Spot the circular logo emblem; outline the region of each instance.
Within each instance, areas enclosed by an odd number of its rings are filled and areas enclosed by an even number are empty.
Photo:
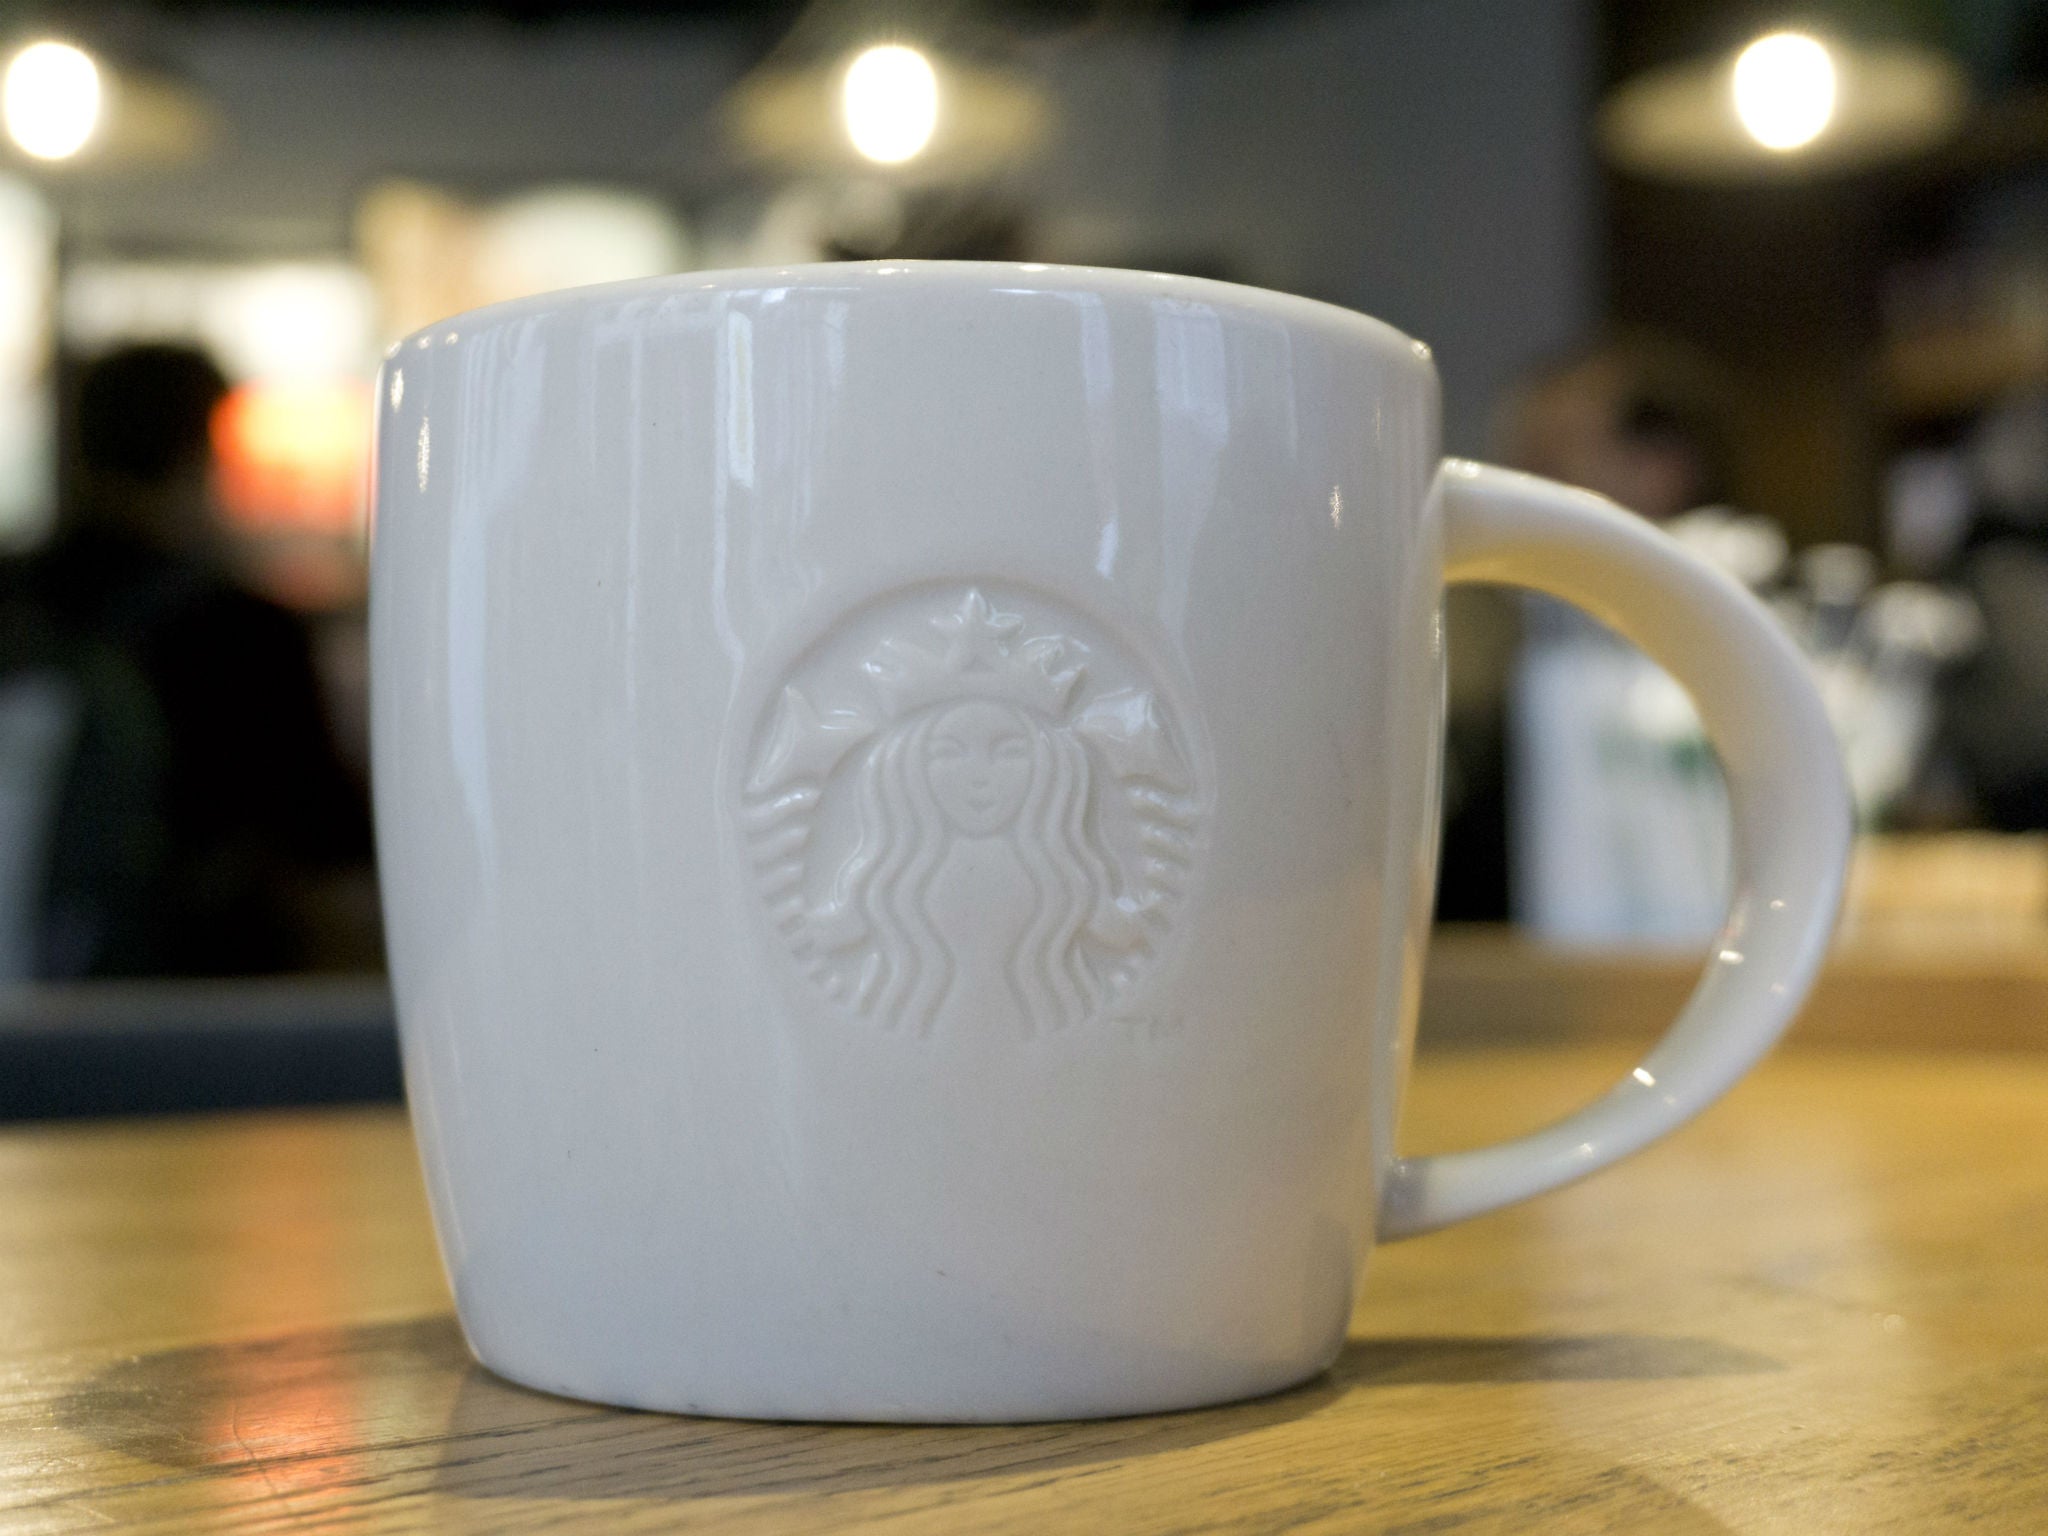
[[[742,775],[745,850],[772,927],[812,988],[848,1014],[915,1033],[961,1028],[1046,1032],[1092,1019],[1123,996],[1156,960],[1201,861],[1205,815],[1194,742],[1157,683],[1103,628],[1025,589],[986,583],[922,585],[857,609],[800,657],[762,711]]]

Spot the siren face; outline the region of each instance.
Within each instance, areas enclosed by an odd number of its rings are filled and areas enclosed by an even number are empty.
[[[1032,724],[1014,707],[985,701],[974,701],[954,706],[934,722],[926,753],[926,777],[936,803],[958,832],[973,838],[998,834],[1016,820],[1033,780]]]

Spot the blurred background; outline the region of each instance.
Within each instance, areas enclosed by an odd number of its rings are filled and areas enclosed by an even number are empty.
[[[15,4],[0,23],[0,1115],[377,1096],[395,1091],[366,802],[365,483],[375,366],[393,340],[450,312],[549,288],[684,270],[874,257],[1013,259],[1141,267],[1255,283],[1370,311],[1433,345],[1445,379],[1445,447],[1590,485],[1665,526],[1759,591],[1814,660],[1865,824],[1849,933],[2040,943],[2048,911],[2048,7],[2022,0],[1002,0],[789,4]],[[1680,978],[1726,907],[1720,775],[1682,691],[1594,624],[1534,599],[1463,590],[1453,597],[1441,916],[1458,922],[1439,956],[1671,956]]]

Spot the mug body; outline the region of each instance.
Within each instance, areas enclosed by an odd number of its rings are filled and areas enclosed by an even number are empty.
[[[1202,280],[1034,266],[881,263],[690,276],[554,295],[459,316],[395,348],[381,377],[372,613],[376,809],[388,937],[410,1098],[438,1230],[464,1329],[483,1363],[520,1383],[622,1405],[753,1418],[1007,1420],[1142,1412],[1246,1396],[1313,1375],[1341,1348],[1395,1128],[1432,880],[1440,722],[1436,379],[1423,348],[1345,310]]]

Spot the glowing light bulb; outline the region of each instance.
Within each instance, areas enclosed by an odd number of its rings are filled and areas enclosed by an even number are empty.
[[[72,45],[44,40],[24,47],[9,61],[0,90],[0,109],[8,136],[24,152],[38,159],[61,160],[76,154],[90,139],[99,121],[102,102],[100,71],[90,56]]]
[[[1795,150],[1813,142],[1828,126],[1836,111],[1837,71],[1829,49],[1815,38],[1799,33],[1783,32],[1764,36],[1749,44],[1736,59],[1733,72],[1733,97],[1736,114],[1743,127],[1758,144],[1777,153]]]
[[[855,149],[865,158],[881,164],[897,164],[915,157],[930,143],[938,119],[938,81],[930,61],[916,49],[900,45],[880,45],[863,51],[848,64],[842,84],[841,105],[847,134]]]

